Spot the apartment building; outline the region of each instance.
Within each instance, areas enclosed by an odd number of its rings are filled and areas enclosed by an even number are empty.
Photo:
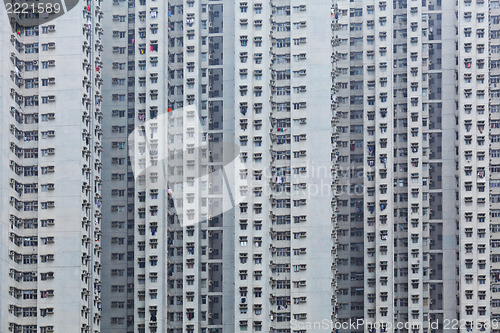
[[[454,3],[390,1],[357,2],[337,1],[338,16],[336,49],[337,65],[337,76],[336,80],[340,139],[339,146],[342,193],[339,200],[338,318],[340,322],[364,318],[367,323],[394,322],[410,323],[413,331],[427,331],[426,321],[435,318],[455,318],[456,288],[456,241],[455,180],[451,174],[443,176],[442,170],[455,170],[455,152],[441,147],[455,145],[455,102],[453,88],[455,81],[454,63],[442,63],[442,59],[450,57],[446,52],[454,52],[454,39],[445,39],[441,36],[454,36]]]
[[[472,3],[465,1],[458,9],[458,61],[457,65],[458,87],[458,154],[459,204],[459,230],[460,243],[459,254],[459,283],[461,287],[459,309],[461,319],[465,321],[466,328],[471,331],[480,331],[483,323],[489,322],[490,312],[490,275],[488,269],[490,265],[489,223],[490,199],[486,188],[486,181],[490,176],[490,163],[495,161],[495,145],[486,146],[486,142],[490,142],[488,126],[491,112],[490,105],[499,102],[489,98],[489,64],[490,44],[487,35],[495,36],[490,28],[488,4],[483,2]],[[491,14],[500,12],[492,9]]]
[[[167,236],[166,231],[166,195],[158,185],[164,180],[162,166],[158,161],[158,151],[162,151],[165,138],[158,135],[156,126],[146,127],[149,120],[154,119],[167,108],[166,88],[168,4],[163,1],[111,1],[103,4],[103,10],[107,14],[102,23],[106,32],[104,42],[107,46],[103,57],[104,67],[103,106],[107,111],[104,117],[104,167],[103,216],[105,223],[103,229],[104,268],[103,273],[103,309],[106,314],[102,322],[103,332],[117,332],[166,331],[166,269],[165,252]],[[147,166],[144,158],[140,161],[129,158],[129,145],[146,152],[146,144],[132,134],[136,128],[150,139],[147,149]],[[134,173],[134,168],[139,169],[140,164],[141,172]]]
[[[235,135],[241,146],[241,157],[246,169],[238,170],[241,178],[250,177],[254,193],[235,211],[235,252],[238,256],[235,260],[235,330],[282,332],[300,332],[303,324],[332,319],[334,304],[334,276],[335,204],[333,193],[332,161],[335,157],[331,70],[332,52],[331,3],[327,1],[312,2],[298,1],[272,1],[260,4],[256,2],[239,2],[235,10],[236,24],[235,52],[237,57],[235,64]],[[261,262],[269,264],[269,269],[261,266]],[[261,296],[270,299],[268,304]],[[309,331],[320,331],[317,327]],[[265,179],[269,184],[260,183]]]
[[[500,318],[499,138],[500,118],[500,0],[321,1],[289,0],[258,1],[192,0],[90,1],[83,1],[63,16],[39,26],[22,26],[22,21],[2,16],[1,54],[2,156],[0,191],[2,200],[0,282],[0,331],[12,332],[216,332],[251,332],[296,333],[325,331],[324,320],[342,323],[363,319],[368,323],[409,323],[410,327],[358,327],[338,331],[439,332],[431,323],[458,320],[464,332],[500,331],[484,325]]]
[[[499,1],[336,1],[336,78],[340,165],[342,193],[338,200],[338,321],[343,322],[364,318],[366,322],[409,323],[409,327],[395,330],[417,332],[442,331],[445,327],[433,328],[429,323],[459,320],[463,332],[498,330],[485,326],[498,317],[498,245],[496,176],[498,151],[496,131],[498,126],[497,72]],[[354,331],[390,330],[388,325],[374,329],[362,327]]]
[[[489,186],[489,201],[490,211],[484,216],[489,218],[489,227],[482,227],[485,231],[485,233],[489,232],[490,240],[490,252],[491,254],[489,264],[491,268],[490,273],[490,290],[491,305],[485,307],[489,310],[489,314],[492,321],[498,321],[500,318],[500,296],[499,292],[500,272],[498,244],[500,240],[500,236],[498,228],[499,217],[498,212],[499,193],[498,188],[500,180],[498,167],[499,163],[498,159],[499,125],[500,120],[499,85],[500,71],[498,67],[500,56],[500,35],[500,1],[492,1],[490,4],[489,21],[490,36],[489,43],[489,79],[488,77],[489,88],[484,87],[484,90],[489,92],[489,121],[485,119],[483,123],[484,125],[488,124],[489,138],[485,137],[484,142],[489,142],[490,150],[484,153],[490,156],[489,166],[485,166],[483,170],[490,173],[487,179],[486,174],[482,175],[479,172],[477,177],[482,176],[481,180],[484,186]],[[498,332],[498,327],[491,331]],[[486,132],[486,128],[483,127],[483,132]]]
[[[500,318],[499,272],[499,255],[498,244],[500,237],[498,229],[498,201],[499,194],[497,189],[499,180],[498,171],[498,150],[499,132],[498,128],[500,107],[498,99],[499,93],[498,87],[499,71],[498,67],[500,47],[499,35],[500,31],[500,1],[490,1],[489,6],[489,13],[485,13],[481,10],[484,17],[488,16],[488,23],[489,33],[485,36],[489,36],[488,45],[489,51],[487,55],[489,59],[489,78],[485,74],[478,79],[484,79],[489,86],[482,85],[484,92],[489,94],[488,106],[489,114],[478,123],[477,129],[481,134],[485,133],[483,142],[478,136],[478,146],[489,142],[489,152],[485,147],[482,152],[478,152],[478,160],[481,153],[489,157],[489,164],[477,170],[477,178],[480,183],[476,186],[481,197],[477,198],[478,202],[483,196],[490,208],[489,212],[482,211],[485,223],[489,221],[489,225],[478,231],[478,237],[483,238],[482,244],[478,244],[479,253],[488,251],[488,234],[490,239],[489,248],[490,253],[489,260],[485,259],[477,263],[480,270],[484,267],[483,262],[490,266],[489,276],[483,273],[482,280],[490,283],[490,289],[486,291],[482,290],[479,295],[480,299],[485,297],[491,301],[490,306],[482,304],[476,311],[486,312],[492,322],[497,322]],[[489,186],[489,196],[481,193],[481,187]],[[464,80],[467,84],[468,77],[464,74]],[[491,331],[498,332],[499,328],[495,327]],[[464,12],[464,19],[468,18]],[[481,100],[481,106],[485,103]]]
[[[0,17],[2,48],[0,52],[1,126],[0,136],[2,161],[0,168],[0,196],[1,200],[0,237],[0,331],[20,333],[35,332],[100,332],[101,314],[101,164],[101,122],[102,116],[100,87],[102,83],[101,72],[102,33],[100,1],[82,1],[73,8],[59,8],[66,13],[51,21],[38,26],[29,23],[33,15],[7,17],[5,10]]]
[[[177,1],[163,2],[151,0],[135,2],[115,1],[104,4],[104,23],[106,47],[104,57],[104,117],[103,264],[103,332],[233,332],[240,331],[303,332],[291,326],[332,319],[335,302],[335,201],[332,188],[338,173],[332,171],[332,160],[336,159],[332,89],[331,1],[312,3],[303,0],[283,1]]]

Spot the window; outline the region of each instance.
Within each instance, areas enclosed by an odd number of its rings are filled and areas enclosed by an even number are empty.
[[[290,38],[285,38],[281,39],[277,39],[276,46],[278,48],[290,47]]]

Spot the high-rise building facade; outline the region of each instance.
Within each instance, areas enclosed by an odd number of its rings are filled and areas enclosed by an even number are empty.
[[[253,332],[292,333],[337,331],[331,322],[351,324],[361,318],[368,326],[340,326],[339,332],[439,332],[456,326],[467,332],[499,332],[500,306],[500,177],[500,85],[500,1],[494,0],[363,0],[311,1],[301,0],[241,1],[217,0],[116,0],[104,2],[81,1],[65,15],[39,26],[23,27],[2,15],[1,88],[0,146],[5,163],[0,166],[1,230],[0,241],[0,332],[140,332],[198,333]]]
[[[334,114],[332,108],[332,52],[331,1],[326,1],[251,1],[236,3],[234,86],[235,141],[241,145],[240,157],[245,167],[234,172],[240,175],[240,180],[235,180],[236,190],[245,191],[238,183],[249,177],[248,200],[240,203],[235,212],[235,298],[234,302],[235,320],[235,331],[251,331],[288,332],[304,330],[307,324],[331,320],[335,301],[334,267],[335,253],[335,204],[332,188],[336,171],[332,169],[332,161],[336,158],[334,140]],[[308,330],[319,331],[317,326]]]
[[[332,187],[337,172],[332,172],[332,159],[336,159],[332,99],[331,2],[281,1],[172,1],[168,3],[153,1],[132,2],[116,1],[105,4],[105,41],[108,47],[105,51],[104,108],[109,111],[104,117],[104,215],[103,330],[111,332],[225,332],[248,331],[292,332],[292,327],[332,319],[335,300],[335,202]]]
[[[457,318],[457,245],[458,235],[455,191],[457,182],[450,170],[455,170],[455,144],[456,100],[454,88],[456,78],[454,61],[442,61],[442,59],[455,59],[455,37],[455,4],[450,2],[382,1],[368,1],[356,2],[338,1],[337,46],[337,89],[340,140],[339,145],[343,189],[339,202],[339,253],[338,278],[339,292],[338,317],[340,322],[362,318],[368,323],[395,322],[409,323],[414,331],[428,331],[428,319]]]
[[[166,138],[157,133],[158,124],[150,122],[167,108],[167,93],[168,3],[164,1],[111,1],[103,4],[105,15],[103,26],[106,32],[104,42],[107,46],[103,55],[105,79],[103,89],[104,100],[103,106],[107,111],[104,117],[104,163],[103,217],[106,222],[103,228],[104,269],[103,274],[103,310],[106,315],[102,323],[103,331],[112,332],[166,332],[167,295],[166,272],[167,264],[166,248],[167,236],[165,215],[167,207],[166,194],[163,190],[163,165],[158,162],[158,151],[163,151]],[[129,155],[129,147],[148,154],[147,158],[133,160]],[[149,138],[149,142],[139,142],[140,135],[129,140],[135,129]]]
[[[3,9],[0,18],[2,48],[0,52],[0,92],[1,115],[0,148],[2,156],[0,186],[1,213],[0,224],[0,332],[37,332],[100,332],[101,310],[101,250],[100,246],[101,224],[101,121],[102,115],[100,87],[102,82],[101,69],[102,34],[100,1],[81,1],[71,10],[58,3],[58,10],[66,13],[51,22],[33,26],[23,25],[26,18],[45,15],[32,13],[8,16]]]
[[[359,327],[349,331],[362,331],[437,332],[448,328],[445,323],[457,322],[461,331],[497,331],[493,325],[498,316],[497,220],[497,141],[498,106],[497,71],[499,1],[336,1],[336,81],[340,137],[339,146],[342,194],[339,198],[338,313],[339,323],[362,319],[369,323],[409,323],[398,328],[388,325],[375,328]]]
[[[500,118],[500,102],[497,97],[500,97],[500,71],[499,67],[500,61],[500,1],[493,1],[490,3],[489,22],[489,76],[487,80],[490,100],[489,107],[488,119],[484,121],[483,133],[488,130],[489,134],[490,152],[485,153],[490,159],[489,165],[482,170],[483,174],[478,173],[478,178],[482,180],[482,185],[489,188],[489,201],[490,211],[486,213],[486,218],[489,214],[489,226],[483,228],[490,236],[490,252],[491,254],[489,263],[490,267],[490,298],[491,302],[490,306],[485,307],[490,310],[489,314],[492,321],[500,321],[500,251],[498,250],[500,241],[499,214],[500,191],[498,189],[500,182],[499,168],[500,162],[498,158],[498,142],[500,142],[500,132],[499,128]],[[487,179],[485,173],[489,171],[489,176]],[[493,332],[499,332],[498,328],[493,330]],[[468,80],[465,76],[463,80]],[[464,20],[466,16],[464,13]]]

